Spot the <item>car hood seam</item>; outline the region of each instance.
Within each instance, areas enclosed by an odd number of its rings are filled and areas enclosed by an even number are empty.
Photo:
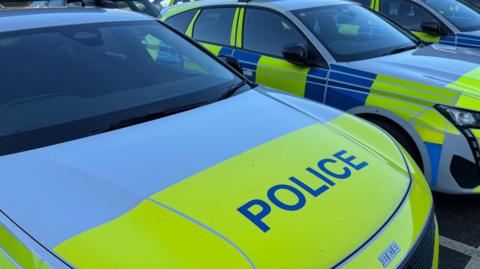
[[[231,240],[224,235],[217,231],[211,227],[175,209],[169,206],[168,205],[158,201],[151,198],[148,198],[147,200],[154,203],[159,206],[185,219],[199,226],[218,237],[224,241],[232,247],[244,257],[244,258],[249,264],[252,269],[256,269],[255,265],[248,255],[237,245]]]

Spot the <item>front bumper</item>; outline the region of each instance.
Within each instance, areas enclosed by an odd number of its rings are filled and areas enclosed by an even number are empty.
[[[436,184],[432,184],[432,189],[438,191],[454,194],[472,194],[480,192],[480,150],[479,146],[480,140],[480,130],[469,129],[467,134],[462,133],[454,134],[446,134],[439,159],[438,172],[438,178]]]
[[[337,266],[343,268],[369,268],[373,269],[392,268],[416,268],[420,269],[429,268],[438,268],[439,236],[433,209],[433,199],[428,186],[420,170],[409,156],[405,156],[408,158],[409,167],[411,167],[412,184],[404,202],[388,222],[382,227],[380,231],[367,242],[352,256]],[[392,244],[396,244],[400,250],[394,255],[391,255],[389,262],[385,265],[381,260],[384,254]]]

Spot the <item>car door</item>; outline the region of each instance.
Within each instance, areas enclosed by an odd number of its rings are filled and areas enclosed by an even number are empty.
[[[237,30],[235,48],[223,52],[238,59],[243,69],[243,73],[251,80],[263,85],[295,94],[319,101],[323,101],[324,97],[326,82],[327,70],[322,64],[314,67],[305,65],[296,65],[284,59],[282,51],[285,46],[296,44],[302,44],[311,49],[311,46],[304,36],[290,21],[287,17],[273,11],[259,8],[250,7],[248,8],[240,8],[238,15],[239,28]],[[320,56],[312,53],[312,57],[317,59],[316,62],[324,63]],[[315,52],[312,48],[310,51]]]
[[[426,42],[433,43],[438,43],[441,38],[440,34],[426,33],[422,26],[422,23],[431,22],[435,22],[444,27],[442,23],[425,8],[409,0],[378,0],[379,4],[376,10],[388,18],[407,29],[419,38]]]

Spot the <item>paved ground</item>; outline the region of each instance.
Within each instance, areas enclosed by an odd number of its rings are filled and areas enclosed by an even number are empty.
[[[480,196],[457,196],[434,193],[437,219],[439,224],[440,232],[440,242],[441,246],[440,251],[440,260],[439,269],[480,269]]]

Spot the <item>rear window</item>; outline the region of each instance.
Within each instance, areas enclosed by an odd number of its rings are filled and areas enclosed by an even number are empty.
[[[179,31],[185,33],[192,20],[195,15],[196,11],[195,10],[191,10],[171,17],[166,20],[167,23]]]
[[[230,43],[231,34],[234,16],[235,11],[234,8],[214,8],[210,9],[206,9],[202,11],[196,21],[193,32],[193,38],[197,40],[222,45],[229,45]]]

